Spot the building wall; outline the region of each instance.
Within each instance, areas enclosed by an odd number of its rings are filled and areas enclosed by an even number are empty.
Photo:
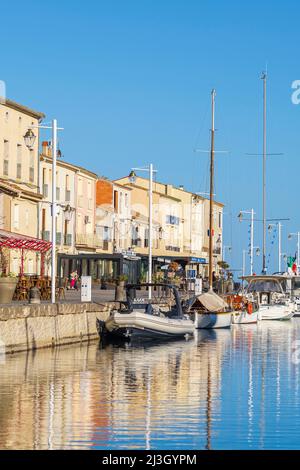
[[[76,207],[76,246],[79,251],[92,250],[96,249],[95,225],[96,193],[96,186],[97,176],[91,176],[90,172],[86,172],[82,169],[78,169],[75,179]]]
[[[209,200],[185,190],[182,187],[178,188],[171,185],[153,182],[153,235],[154,239],[153,246],[153,255],[161,257],[196,258],[204,258],[208,262],[208,239],[209,217]],[[132,188],[131,198],[132,202],[133,225],[138,225],[141,236],[142,245],[136,247],[135,251],[143,255],[148,253],[148,248],[143,245],[143,234],[148,227],[149,202],[148,195],[149,180],[138,177],[134,184],[128,184],[127,177],[116,181],[119,185],[125,184]],[[217,272],[217,262],[221,260],[221,252],[219,253],[219,245],[217,241],[222,240],[222,219],[223,205],[215,202],[214,209],[214,222],[215,226],[214,243],[214,258],[215,264],[214,268]]]
[[[113,251],[113,240],[114,218],[114,210],[113,199],[114,195],[113,190],[113,184],[111,181],[104,179],[99,179],[96,183],[96,213],[95,215],[97,252],[112,253]]]
[[[11,180],[17,183],[27,183],[33,191],[38,192],[38,161],[39,129],[35,127],[33,131],[37,137],[34,144],[33,148],[29,150],[25,145],[23,137],[28,129],[32,126],[38,126],[39,119],[25,113],[20,110],[14,109],[4,103],[0,108],[0,177],[4,179]],[[18,163],[20,166],[16,167]],[[7,159],[8,163],[5,163]]]
[[[58,207],[58,213],[56,223],[56,245],[59,253],[66,253],[73,254],[75,251],[75,225],[76,213],[75,204],[76,200],[75,193],[75,188],[76,168],[69,164],[67,164],[63,161],[57,160],[56,183],[56,199]],[[51,213],[52,191],[52,163],[50,143],[43,141],[42,149],[42,153],[40,157],[40,190],[43,195],[43,200],[39,205],[39,238],[47,240],[51,240],[51,236],[52,218]]]
[[[113,197],[114,215],[113,238],[113,248],[114,252],[120,252],[129,250],[131,248],[132,222],[132,210],[131,189],[125,186],[113,184]]]
[[[3,194],[0,186],[1,202],[0,224],[3,229],[36,238],[38,234],[38,205],[40,198],[38,183],[39,175],[38,150],[39,142],[39,131],[38,126],[39,122],[43,117],[43,113],[38,113],[8,100],[0,106],[0,182],[7,185],[14,191],[14,196]],[[34,273],[38,272],[37,254],[28,250],[25,254],[24,272]],[[16,274],[20,273],[21,255],[20,250],[9,250],[10,265],[8,269]],[[31,150],[26,147],[23,136],[32,125],[36,139]]]

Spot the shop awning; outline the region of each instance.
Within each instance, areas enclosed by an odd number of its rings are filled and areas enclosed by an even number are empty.
[[[0,247],[6,247],[12,249],[16,249],[36,251],[36,252],[45,253],[50,250],[52,246],[51,242],[12,232],[7,231],[0,228]]]

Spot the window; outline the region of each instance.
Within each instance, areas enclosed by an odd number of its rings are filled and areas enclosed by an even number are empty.
[[[145,248],[149,247],[149,230],[150,229],[146,228],[144,234],[144,246]]]
[[[45,230],[46,224],[46,209],[44,209],[46,208],[42,209],[42,232],[46,231]]]
[[[65,200],[66,202],[70,202],[71,198],[71,195],[69,187],[70,183],[70,178],[68,174],[67,174],[65,178]]]
[[[28,274],[34,274],[34,262],[32,258],[31,257],[28,261]]]
[[[179,217],[174,216],[170,215],[167,215],[166,218],[166,223],[172,225],[179,225],[180,221]]]
[[[8,176],[9,168],[9,142],[6,140],[4,140],[4,152],[3,169],[3,174],[6,176]]]
[[[19,143],[17,146],[17,166],[16,177],[17,179],[21,179],[22,177],[22,147]]]
[[[141,246],[141,239],[139,237],[139,228],[137,227],[132,227],[132,243],[131,241],[132,246]]]
[[[114,208],[117,213],[118,211],[118,191],[114,190]]]
[[[222,212],[219,212],[219,228],[222,228]]]
[[[110,228],[106,226],[104,226],[103,229],[103,240],[106,241],[110,241],[111,239],[110,232]]]
[[[34,182],[34,172],[35,174],[34,167],[34,152],[31,148],[29,155],[29,160],[30,164],[29,169],[29,180],[30,182]]]
[[[43,168],[42,173],[42,193],[44,197],[48,197],[48,191],[47,176],[47,172],[46,168]]]
[[[125,193],[125,208],[128,208],[128,195],[129,194]]]
[[[88,185],[88,198],[91,198],[92,196],[91,183],[89,180]]]
[[[120,191],[119,198],[119,207],[121,213],[122,211],[123,197],[122,191],[121,193]]]
[[[6,111],[5,116],[5,122],[8,122],[9,117],[9,113],[10,112]]]
[[[14,229],[19,229],[19,205],[15,204],[13,208],[13,225]]]

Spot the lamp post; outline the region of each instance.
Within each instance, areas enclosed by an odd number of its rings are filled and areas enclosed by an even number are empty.
[[[151,162],[148,167],[138,168],[133,168],[128,176],[130,183],[134,184],[137,177],[135,171],[149,172],[149,232],[148,255],[148,282],[151,283],[152,281],[152,243],[153,233],[152,235],[153,227],[153,201],[152,203],[153,197],[153,176],[156,171],[153,166]],[[148,290],[148,297],[151,301],[152,294],[152,290],[151,285]]]
[[[29,149],[32,148],[35,142],[36,138],[32,128],[45,129],[52,129],[52,202],[51,206],[52,228],[51,232],[52,236],[51,240],[52,242],[51,265],[51,302],[55,304],[56,270],[56,255],[55,251],[56,247],[56,217],[57,213],[56,192],[56,170],[57,148],[57,130],[63,130],[63,128],[57,128],[57,120],[53,118],[51,126],[37,125],[39,126],[32,126],[29,128],[24,136],[24,140],[25,144]]]
[[[290,240],[295,236],[297,236],[297,272],[298,272],[300,265],[300,231],[299,231],[295,233],[291,233],[288,235],[288,239]]]
[[[250,214],[250,261],[250,273],[252,276],[253,272],[253,252],[254,246],[253,248],[254,240],[254,217],[255,213],[253,208],[250,210],[241,210],[238,216],[240,222],[242,222],[243,218],[243,214]]]

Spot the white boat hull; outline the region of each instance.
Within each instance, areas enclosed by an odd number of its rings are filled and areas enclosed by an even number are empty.
[[[110,317],[105,322],[105,329],[110,333],[129,338],[133,336],[154,337],[179,337],[193,334],[195,329],[195,325],[193,321],[189,319],[173,318],[169,318],[164,316],[150,315],[139,311],[135,311],[130,313],[121,313],[116,311],[111,313]]]
[[[210,312],[206,313],[197,313],[195,317],[195,324],[197,329],[202,329],[202,328],[206,329],[227,328],[231,327],[231,318],[232,312]]]
[[[257,311],[254,312],[250,314],[246,311],[237,311],[232,313],[232,323],[235,324],[250,324],[257,323],[260,318],[259,312]]]
[[[295,314],[294,307],[292,303],[284,305],[277,304],[279,305],[261,305],[259,309],[259,311],[262,320],[287,320],[291,319],[294,315]]]

